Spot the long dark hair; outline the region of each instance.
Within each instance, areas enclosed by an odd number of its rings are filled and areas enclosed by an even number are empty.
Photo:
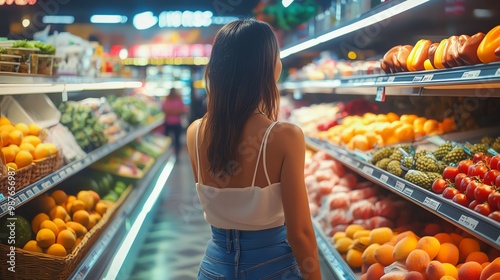
[[[207,113],[204,118],[206,122],[205,131],[205,138],[208,142],[208,157],[210,165],[209,171],[213,176],[220,177],[234,174],[232,161],[236,159],[237,147],[241,137],[242,129],[249,118],[260,105],[259,110],[271,120],[276,120],[278,112],[279,92],[277,88],[274,73],[279,54],[279,47],[275,36],[268,24],[252,19],[242,19],[230,23],[221,28],[215,37],[210,60],[206,67],[205,76],[207,95]]]

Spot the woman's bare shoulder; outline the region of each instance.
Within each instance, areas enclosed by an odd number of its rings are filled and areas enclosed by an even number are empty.
[[[278,122],[272,130],[271,133],[274,133],[276,137],[280,140],[293,140],[304,139],[304,134],[301,128],[295,124],[288,122]]]

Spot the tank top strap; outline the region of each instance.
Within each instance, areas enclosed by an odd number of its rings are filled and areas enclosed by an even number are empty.
[[[200,163],[199,152],[198,137],[199,139],[199,132],[201,124],[201,120],[200,120],[197,127],[196,132],[195,147],[196,151],[197,167],[196,165],[197,173],[197,179],[199,184],[202,184],[201,175],[200,169],[201,169]]]
[[[271,185],[267,170],[265,158],[265,154],[267,143],[268,136],[270,132],[273,127],[277,122],[273,122],[267,129],[264,135],[260,146],[258,155],[255,168],[251,186],[255,186],[255,181],[261,154],[263,150],[263,160],[264,170],[268,184],[269,185]]]

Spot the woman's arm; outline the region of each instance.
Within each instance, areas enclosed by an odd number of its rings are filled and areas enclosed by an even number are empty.
[[[313,280],[321,279],[321,275],[318,252],[315,235],[312,224],[307,193],[304,178],[305,150],[305,142],[304,135],[301,129],[295,125],[288,123],[281,123],[272,131],[276,131],[276,138],[283,149],[284,155],[281,173],[281,191],[287,230],[287,237],[297,261],[304,279]]]

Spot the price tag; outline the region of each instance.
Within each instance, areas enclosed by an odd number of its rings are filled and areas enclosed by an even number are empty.
[[[500,68],[498,68],[494,75],[496,77],[500,76]]]
[[[429,75],[424,75],[423,79],[422,77],[422,82],[431,81],[432,81],[433,75],[434,74],[427,74]]]
[[[378,77],[377,80],[377,82],[382,82],[384,78],[382,77]]]
[[[30,189],[26,191],[28,192],[27,193],[29,197],[32,197],[34,194],[32,190]]]
[[[392,83],[390,82],[394,82],[395,78],[396,77],[392,76],[388,78],[387,82]]]
[[[3,213],[5,213],[6,212],[8,207],[7,204],[2,204],[0,207],[1,208]]]
[[[40,191],[40,190],[38,186],[34,186],[32,189],[35,194],[39,193]]]
[[[73,170],[72,166],[68,166],[65,170],[66,170],[66,174],[68,174],[68,175],[73,173]]]
[[[419,82],[421,82],[423,78],[423,76],[415,76],[412,81],[412,83]]]
[[[405,184],[400,181],[396,181],[394,188],[399,191],[402,192],[404,190],[405,186]]]
[[[403,193],[409,197],[411,197],[413,193],[413,190],[409,188],[405,188],[403,191]]]
[[[478,221],[474,219],[464,215],[461,215],[458,221],[458,223],[470,229],[474,230],[478,224]]]
[[[15,202],[18,206],[21,202],[21,201],[19,197],[17,197],[15,198]]]
[[[377,87],[375,99],[375,101],[381,102],[385,102],[385,95],[386,97],[385,87]]]
[[[44,181],[46,182],[42,183],[41,187],[43,188],[41,189],[46,189],[48,188],[52,185],[50,181]]]
[[[363,172],[365,172],[367,174],[372,175],[374,170],[372,170],[374,169],[367,166],[365,166],[362,168]]]
[[[57,175],[52,176],[52,178],[50,178],[54,181],[52,182],[56,182],[60,180],[60,176],[56,174]]]
[[[21,201],[25,201],[27,198],[27,196],[23,193],[22,192],[19,196],[19,197]]]
[[[387,175],[383,174],[381,174],[380,179],[381,182],[386,183],[387,183],[387,182],[389,178]]]
[[[464,72],[461,78],[462,79],[466,79],[477,78],[480,74],[481,70],[473,70],[475,71],[470,71]]]
[[[437,210],[440,205],[440,203],[428,197],[426,197],[423,202],[423,204],[434,210]]]

